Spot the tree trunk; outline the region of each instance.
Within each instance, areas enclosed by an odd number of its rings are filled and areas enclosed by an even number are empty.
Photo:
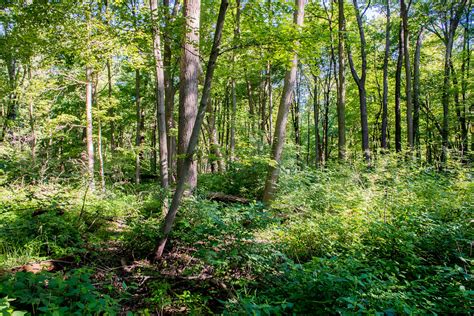
[[[158,127],[159,147],[159,157],[160,175],[161,185],[163,189],[168,189],[168,150],[166,126],[165,103],[165,90],[164,69],[160,41],[160,33],[158,27],[157,11],[158,7],[157,0],[150,0],[150,6],[152,27],[153,43],[153,50],[155,62],[156,100],[156,112],[157,116],[156,119]]]
[[[383,89],[382,112],[382,119],[381,142],[381,147],[385,152],[388,148],[387,136],[388,116],[388,69],[390,50],[390,32],[391,28],[390,23],[390,0],[387,0],[386,7],[386,21],[385,44],[384,60],[383,69]]]
[[[199,34],[200,12],[200,0],[184,0],[185,33],[182,51],[180,69],[179,121],[178,136],[178,154],[181,157],[186,154],[197,113],[198,91],[198,82],[200,65],[199,64]],[[189,172],[183,170],[184,158],[178,158],[178,182],[184,173],[188,175],[186,180],[190,193],[194,190],[197,184],[197,165],[195,161],[191,163]]]
[[[272,147],[271,157],[276,163],[269,166],[268,173],[266,180],[263,196],[264,203],[269,203],[272,201],[275,191],[279,173],[279,165],[285,140],[287,118],[288,120],[288,111],[292,101],[296,81],[297,63],[298,58],[296,54],[293,55],[291,68],[286,72],[280,106],[279,106]],[[295,0],[296,6],[296,11],[294,15],[294,24],[298,27],[302,27],[304,16],[304,0]]]
[[[167,159],[168,163],[168,182],[174,182],[174,173],[176,169],[176,136],[171,132],[175,128],[174,111],[174,99],[176,90],[173,85],[172,67],[171,60],[172,56],[171,43],[172,42],[170,34],[172,34],[171,25],[178,12],[179,0],[175,1],[172,14],[169,14],[170,0],[163,0],[163,4],[166,12],[164,16],[165,20],[166,33],[169,36],[164,36],[164,47],[163,58],[164,74],[165,96],[165,112],[168,155]]]
[[[419,156],[420,145],[419,124],[420,102],[420,58],[422,39],[423,28],[421,28],[417,36],[414,60],[414,71],[413,94],[413,111],[414,109],[413,121],[414,141],[417,153]]]
[[[223,172],[225,168],[224,169],[222,154],[220,150],[220,145],[218,141],[215,120],[215,112],[212,105],[212,100],[210,100],[207,109],[207,127],[209,135],[209,142],[210,152],[212,156],[211,162],[216,161],[217,165],[218,172]]]
[[[405,86],[406,98],[407,120],[407,140],[410,152],[411,150],[412,152],[414,145],[413,113],[412,92],[412,84],[411,69],[409,49],[409,41],[408,18],[408,9],[405,3],[405,0],[400,0],[400,13],[402,21],[403,33],[404,50],[405,70]]]
[[[136,114],[136,137],[135,141],[136,151],[135,179],[135,183],[139,185],[141,178],[141,161],[142,151],[141,146],[143,137],[142,133],[143,115],[143,111],[141,105],[140,82],[140,70],[136,68],[135,73],[135,92]]]
[[[352,75],[358,87],[360,108],[362,143],[362,148],[366,162],[370,162],[371,158],[369,144],[368,117],[367,116],[366,87],[365,86],[366,81],[367,61],[365,47],[366,49],[366,43],[362,20],[357,3],[357,0],[353,0],[356,16],[360,39],[361,45],[360,44],[361,64],[361,76],[359,77],[355,68],[353,61],[352,54],[350,49],[348,50],[349,62]]]
[[[216,29],[210,57],[207,65],[205,81],[198,112],[195,123],[193,127],[192,132],[183,162],[181,178],[179,178],[173,198],[168,212],[165,218],[165,223],[163,227],[163,236],[159,241],[155,254],[155,258],[157,259],[161,258],[174,222],[180,203],[186,187],[186,181],[188,174],[191,170],[191,166],[193,163],[193,157],[198,144],[199,135],[206,111],[210,96],[212,80],[219,51],[220,42],[225,19],[225,15],[228,5],[228,0],[221,0],[218,18],[216,25]],[[198,0],[197,6],[201,5]]]
[[[399,36],[398,51],[397,64],[395,78],[395,142],[396,152],[400,152],[402,150],[401,141],[401,109],[400,105],[401,93],[401,76],[403,61],[403,29],[401,25],[400,26]]]
[[[92,82],[92,70],[90,67],[86,67],[86,142],[87,150],[88,174],[89,188],[91,191],[95,191],[94,170],[94,156],[93,133],[92,105],[92,95],[93,91]]]
[[[313,74],[314,82],[313,102],[314,112],[315,136],[315,157],[316,167],[320,167],[322,159],[320,144],[319,122],[319,116],[320,108],[318,96],[319,95],[318,88],[318,76],[314,75]]]
[[[337,102],[338,131],[338,156],[340,160],[346,160],[346,146],[345,123],[345,98],[346,94],[345,81],[345,34],[346,30],[344,12],[344,0],[338,0],[338,58],[339,62],[338,73]]]

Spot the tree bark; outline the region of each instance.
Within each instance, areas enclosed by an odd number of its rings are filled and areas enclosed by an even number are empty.
[[[319,97],[318,84],[318,76],[314,75],[313,74],[314,82],[313,103],[314,110],[315,140],[315,157],[316,167],[320,167],[322,159],[320,143],[319,121],[319,115],[320,109],[319,100],[318,95]]]
[[[414,109],[413,121],[414,141],[417,153],[419,155],[420,138],[419,132],[420,98],[420,59],[422,40],[423,28],[421,28],[418,33],[417,38],[415,50],[414,62],[413,89],[413,111]]]
[[[390,32],[391,28],[390,21],[390,0],[386,0],[386,20],[385,43],[384,61],[383,68],[383,89],[382,112],[382,119],[381,142],[381,147],[385,152],[388,148],[387,136],[388,116],[388,69],[390,50]]]
[[[346,144],[345,121],[345,100],[346,96],[345,79],[345,34],[346,30],[344,12],[344,0],[338,0],[338,58],[339,62],[338,73],[337,102],[338,133],[338,156],[340,160],[346,160]]]
[[[364,157],[367,162],[370,162],[371,157],[369,145],[369,138],[368,123],[367,112],[366,91],[365,82],[366,84],[367,61],[366,53],[365,49],[366,47],[366,43],[364,31],[362,23],[362,18],[358,7],[357,0],[353,0],[356,17],[359,33],[361,45],[360,44],[361,66],[361,76],[359,77],[354,65],[351,49],[348,50],[349,62],[352,75],[358,87],[359,95],[360,111],[361,125],[362,147]]]
[[[86,140],[87,152],[88,174],[89,188],[91,191],[95,191],[94,170],[94,156],[93,133],[92,105],[92,94],[93,90],[92,83],[92,71],[91,67],[86,67],[86,129]]]
[[[156,119],[158,127],[159,149],[160,182],[163,189],[168,189],[168,150],[166,126],[165,103],[165,90],[164,69],[161,48],[161,43],[160,34],[158,26],[158,18],[157,11],[158,7],[157,0],[150,0],[150,6],[153,41],[153,49],[155,64],[156,113],[157,115]]]
[[[407,124],[407,139],[409,150],[412,151],[414,146],[413,114],[412,91],[412,82],[411,67],[409,49],[409,41],[408,18],[408,9],[405,3],[405,0],[400,0],[400,13],[402,21],[403,33],[404,50],[405,72],[405,90],[406,94]]]
[[[200,0],[184,0],[185,34],[183,44],[180,68],[180,85],[179,108],[178,148],[178,154],[181,158],[178,158],[178,182],[184,174],[188,175],[186,180],[190,193],[194,190],[197,184],[197,165],[195,161],[190,165],[190,172],[184,172],[183,167],[184,159],[182,158],[186,153],[189,143],[193,127],[195,123],[197,113],[198,91],[198,82],[200,65],[199,64],[199,34],[200,12]]]
[[[186,187],[186,180],[192,164],[199,137],[199,135],[206,111],[210,96],[211,90],[212,80],[216,64],[217,58],[219,54],[219,50],[225,18],[226,11],[228,6],[228,0],[221,0],[218,18],[216,25],[216,29],[210,57],[207,65],[205,81],[202,95],[196,120],[192,132],[183,162],[182,175],[178,180],[175,192],[168,212],[165,218],[165,222],[163,228],[163,237],[159,240],[155,255],[155,259],[161,258],[174,222],[180,203]]]
[[[263,201],[267,204],[271,202],[274,195],[279,174],[279,165],[285,140],[286,128],[288,113],[293,97],[293,93],[296,81],[297,64],[298,58],[296,52],[292,59],[292,67],[286,72],[280,106],[279,106],[272,146],[271,157],[275,164],[269,165],[263,196]],[[304,0],[295,0],[296,8],[294,16],[294,24],[298,27],[302,27],[304,16]]]
[[[136,135],[135,144],[136,148],[135,177],[135,183],[138,184],[140,183],[141,171],[141,161],[142,151],[141,146],[143,137],[142,133],[143,129],[142,130],[143,118],[143,110],[141,106],[140,81],[140,70],[136,68],[135,73],[135,93],[136,115]]]
[[[168,162],[168,182],[174,182],[174,173],[176,170],[176,136],[172,132],[175,127],[174,112],[174,104],[175,92],[176,90],[173,85],[172,65],[171,61],[172,55],[171,45],[172,41],[170,34],[172,34],[171,25],[177,15],[180,1],[179,0],[175,0],[171,15],[169,14],[170,0],[163,0],[163,5],[165,8],[165,16],[164,14],[166,32],[167,36],[164,36],[164,44],[163,59],[164,73],[165,95],[165,112],[168,154],[167,160]]]
[[[403,61],[403,30],[402,25],[400,25],[399,36],[397,64],[396,68],[395,81],[395,142],[396,152],[400,152],[402,150],[401,135],[401,110],[400,106],[401,92],[401,76]]]

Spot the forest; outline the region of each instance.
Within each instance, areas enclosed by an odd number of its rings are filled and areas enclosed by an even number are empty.
[[[462,315],[474,314],[474,103],[471,59],[474,11],[470,0],[29,0],[0,0],[0,315]]]

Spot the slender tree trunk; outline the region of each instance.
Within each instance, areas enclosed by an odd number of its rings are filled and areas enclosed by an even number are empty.
[[[319,122],[319,116],[320,108],[318,96],[319,95],[318,86],[318,76],[314,75],[313,74],[314,82],[313,102],[314,112],[315,136],[315,155],[316,167],[320,167],[322,158],[321,153],[320,143]]]
[[[90,67],[86,67],[86,142],[87,150],[88,174],[89,188],[91,191],[95,191],[94,170],[94,156],[93,133],[92,105],[93,96],[92,95],[93,91],[92,82],[92,70]]]
[[[28,115],[29,113],[30,136],[30,140],[31,156],[33,165],[37,164],[36,163],[36,145],[37,141],[36,130],[35,126],[36,124],[35,112],[33,98],[28,99],[29,110]],[[31,72],[31,67],[29,67],[28,70],[28,79],[31,84],[32,77]]]
[[[408,9],[405,3],[405,0],[400,0],[400,12],[402,21],[403,33],[404,50],[405,72],[405,86],[406,98],[407,120],[407,140],[410,152],[411,150],[412,152],[414,145],[413,113],[412,92],[412,82],[411,67],[409,49],[409,40],[408,17]]]
[[[213,76],[219,51],[220,42],[225,19],[225,15],[228,5],[228,0],[221,0],[221,2],[211,53],[207,66],[204,86],[198,112],[196,119],[185,155],[183,163],[182,174],[178,181],[169,210],[165,218],[165,223],[163,229],[163,237],[159,240],[155,256],[156,259],[161,258],[174,222],[180,203],[186,187],[186,180],[191,168],[193,161],[193,157],[198,143],[199,135],[209,101]]]
[[[106,66],[107,70],[108,96],[108,116],[112,118],[110,121],[110,146],[112,155],[114,153],[116,148],[115,129],[115,122],[113,117],[114,115],[114,111],[112,103],[112,81],[111,64],[110,59],[107,59]]]
[[[390,50],[390,32],[391,28],[390,19],[390,0],[386,0],[386,21],[385,44],[384,60],[383,69],[383,90],[382,113],[382,120],[381,141],[381,145],[382,149],[386,151],[388,148],[387,136],[388,116],[388,69]]]
[[[401,109],[400,105],[401,93],[401,76],[403,61],[403,29],[400,24],[398,51],[397,63],[395,79],[395,142],[396,152],[400,152],[402,150],[401,139]]]
[[[346,29],[345,25],[344,8],[344,0],[338,0],[338,58],[339,62],[338,73],[337,104],[338,130],[338,156],[340,160],[346,160],[346,144],[345,121],[345,97],[346,93],[345,82],[345,36]]]
[[[268,132],[268,136],[267,140],[269,145],[271,145],[272,137],[272,133],[273,119],[272,115],[273,111],[273,92],[271,78],[271,66],[270,62],[267,62],[267,78],[268,108],[268,122],[267,120],[268,127],[267,125]]]
[[[469,29],[470,17],[467,13],[466,18],[466,26],[464,27],[463,42],[463,49],[461,69],[461,85],[462,107],[462,114],[466,120],[466,112],[470,110],[467,109],[468,105],[468,82],[470,66],[470,53],[471,55],[470,46],[470,42]],[[468,140],[468,131],[471,119],[466,122],[466,135],[463,135],[463,146],[466,157],[469,150]],[[471,125],[473,143],[474,145],[474,126]],[[472,112],[474,112],[474,105],[472,105]],[[468,12],[470,7],[468,7]]]
[[[198,91],[198,82],[200,65],[199,64],[199,34],[200,12],[201,0],[184,0],[185,34],[181,58],[179,114],[178,143],[178,155],[182,156],[186,154],[193,127],[195,123],[197,113]],[[191,164],[189,172],[184,172],[183,168],[184,158],[178,158],[178,181],[184,174],[188,174],[186,181],[189,187],[191,193],[197,185],[197,165],[195,161]]]
[[[166,30],[163,42],[164,42],[163,62],[164,70],[165,98],[165,112],[168,155],[167,159],[168,163],[168,182],[174,182],[174,173],[176,169],[176,152],[177,148],[176,143],[176,136],[171,132],[175,128],[174,111],[174,105],[175,89],[173,85],[172,66],[171,62],[172,54],[171,45],[172,41],[170,35],[172,34],[171,25],[178,12],[179,0],[175,0],[171,17],[169,13],[170,1],[168,0],[163,0],[163,5],[165,8],[165,26]]]
[[[296,80],[297,65],[298,59],[296,54],[293,55],[291,68],[286,72],[282,95],[277,118],[271,153],[271,158],[279,165],[285,140],[286,127],[288,116],[288,111],[292,101],[294,88],[295,88]],[[269,203],[272,201],[275,191],[279,173],[279,166],[272,164],[269,167],[263,195],[263,199],[264,203]],[[298,27],[302,27],[304,16],[304,0],[295,0],[296,7],[296,11],[294,15],[294,24]]]
[[[211,161],[216,161],[217,165],[218,172],[223,172],[225,168],[224,169],[222,154],[220,149],[220,145],[218,141],[215,120],[215,113],[212,104],[212,100],[210,100],[207,109],[207,127],[209,135],[209,142],[210,152],[213,157],[212,157]]]
[[[160,34],[158,26],[157,11],[158,7],[157,0],[150,0],[150,6],[152,27],[153,43],[153,50],[155,62],[156,100],[156,112],[157,116],[156,119],[158,127],[159,147],[159,155],[160,175],[161,185],[163,189],[168,189],[168,150],[166,126],[165,103],[165,87],[164,70],[160,40]]]
[[[349,62],[352,75],[358,87],[359,92],[360,114],[361,120],[362,148],[366,162],[370,162],[371,157],[369,143],[369,139],[368,122],[367,113],[366,90],[365,84],[366,82],[367,60],[365,48],[366,48],[366,43],[364,31],[362,23],[362,18],[359,11],[357,0],[353,0],[355,10],[361,45],[360,44],[361,64],[361,76],[359,77],[355,68],[353,61],[352,54],[350,49],[348,50]]]
[[[414,62],[413,89],[413,108],[414,112],[413,119],[414,141],[418,157],[420,153],[419,119],[420,107],[420,55],[421,51],[422,39],[423,28],[421,28],[418,33],[417,38],[415,50]]]
[[[136,137],[135,141],[136,151],[135,179],[135,183],[139,185],[141,178],[141,161],[142,151],[141,146],[143,137],[142,133],[142,129],[143,111],[141,105],[140,82],[140,70],[136,68],[135,73],[135,92],[136,114]]]

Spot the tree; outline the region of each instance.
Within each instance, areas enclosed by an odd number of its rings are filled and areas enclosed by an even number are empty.
[[[272,145],[271,158],[276,164],[269,165],[263,196],[264,203],[269,203],[273,199],[276,183],[278,179],[279,169],[278,165],[280,162],[285,140],[286,128],[289,109],[293,100],[293,93],[296,83],[296,76],[298,60],[297,54],[294,53],[291,63],[291,68],[286,71],[283,89],[277,117]],[[294,24],[298,27],[302,27],[304,16],[304,0],[295,0]]]
[[[153,43],[153,49],[155,64],[156,110],[159,139],[159,158],[161,185],[163,189],[167,189],[168,185],[168,149],[165,110],[165,91],[164,72],[161,48],[161,43],[159,30],[157,24],[157,0],[150,0],[150,7],[152,27]]]
[[[390,50],[390,32],[391,28],[390,19],[390,0],[386,0],[386,19],[385,42],[384,58],[383,67],[383,84],[382,119],[381,144],[383,151],[388,149],[387,135],[388,117],[388,69]]]
[[[207,64],[205,80],[201,99],[195,122],[183,162],[181,178],[179,176],[175,192],[170,206],[164,222],[163,230],[163,234],[158,243],[155,253],[155,259],[161,258],[169,236],[173,226],[176,215],[184,193],[189,172],[192,172],[191,167],[193,163],[195,151],[198,143],[199,136],[206,111],[209,102],[211,91],[212,81],[218,55],[219,55],[220,43],[225,20],[225,17],[228,5],[228,0],[221,0],[221,2],[214,35],[214,39],[209,60]]]
[[[198,82],[200,66],[199,63],[199,32],[200,10],[200,0],[184,0],[185,33],[182,48],[180,71],[179,104],[178,148],[178,181],[185,174],[189,175],[186,181],[188,183],[190,191],[193,191],[197,184],[197,165],[195,161],[190,165],[190,172],[184,172],[183,167],[184,162],[183,158],[189,145],[192,129],[195,123],[197,111],[198,93]]]
[[[338,157],[342,160],[346,159],[346,144],[345,121],[345,99],[346,95],[345,86],[345,42],[344,42],[346,35],[345,36],[346,29],[344,13],[344,0],[338,0],[338,59],[339,63],[338,72],[337,103],[338,131]]]
[[[358,88],[359,96],[360,111],[361,125],[362,147],[365,159],[368,163],[370,161],[369,134],[368,128],[367,109],[366,83],[367,71],[367,66],[366,43],[362,19],[368,7],[368,5],[361,15],[358,7],[357,0],[353,0],[359,33],[360,41],[361,69],[361,75],[359,76],[355,68],[351,48],[348,49],[349,62],[352,76]]]

